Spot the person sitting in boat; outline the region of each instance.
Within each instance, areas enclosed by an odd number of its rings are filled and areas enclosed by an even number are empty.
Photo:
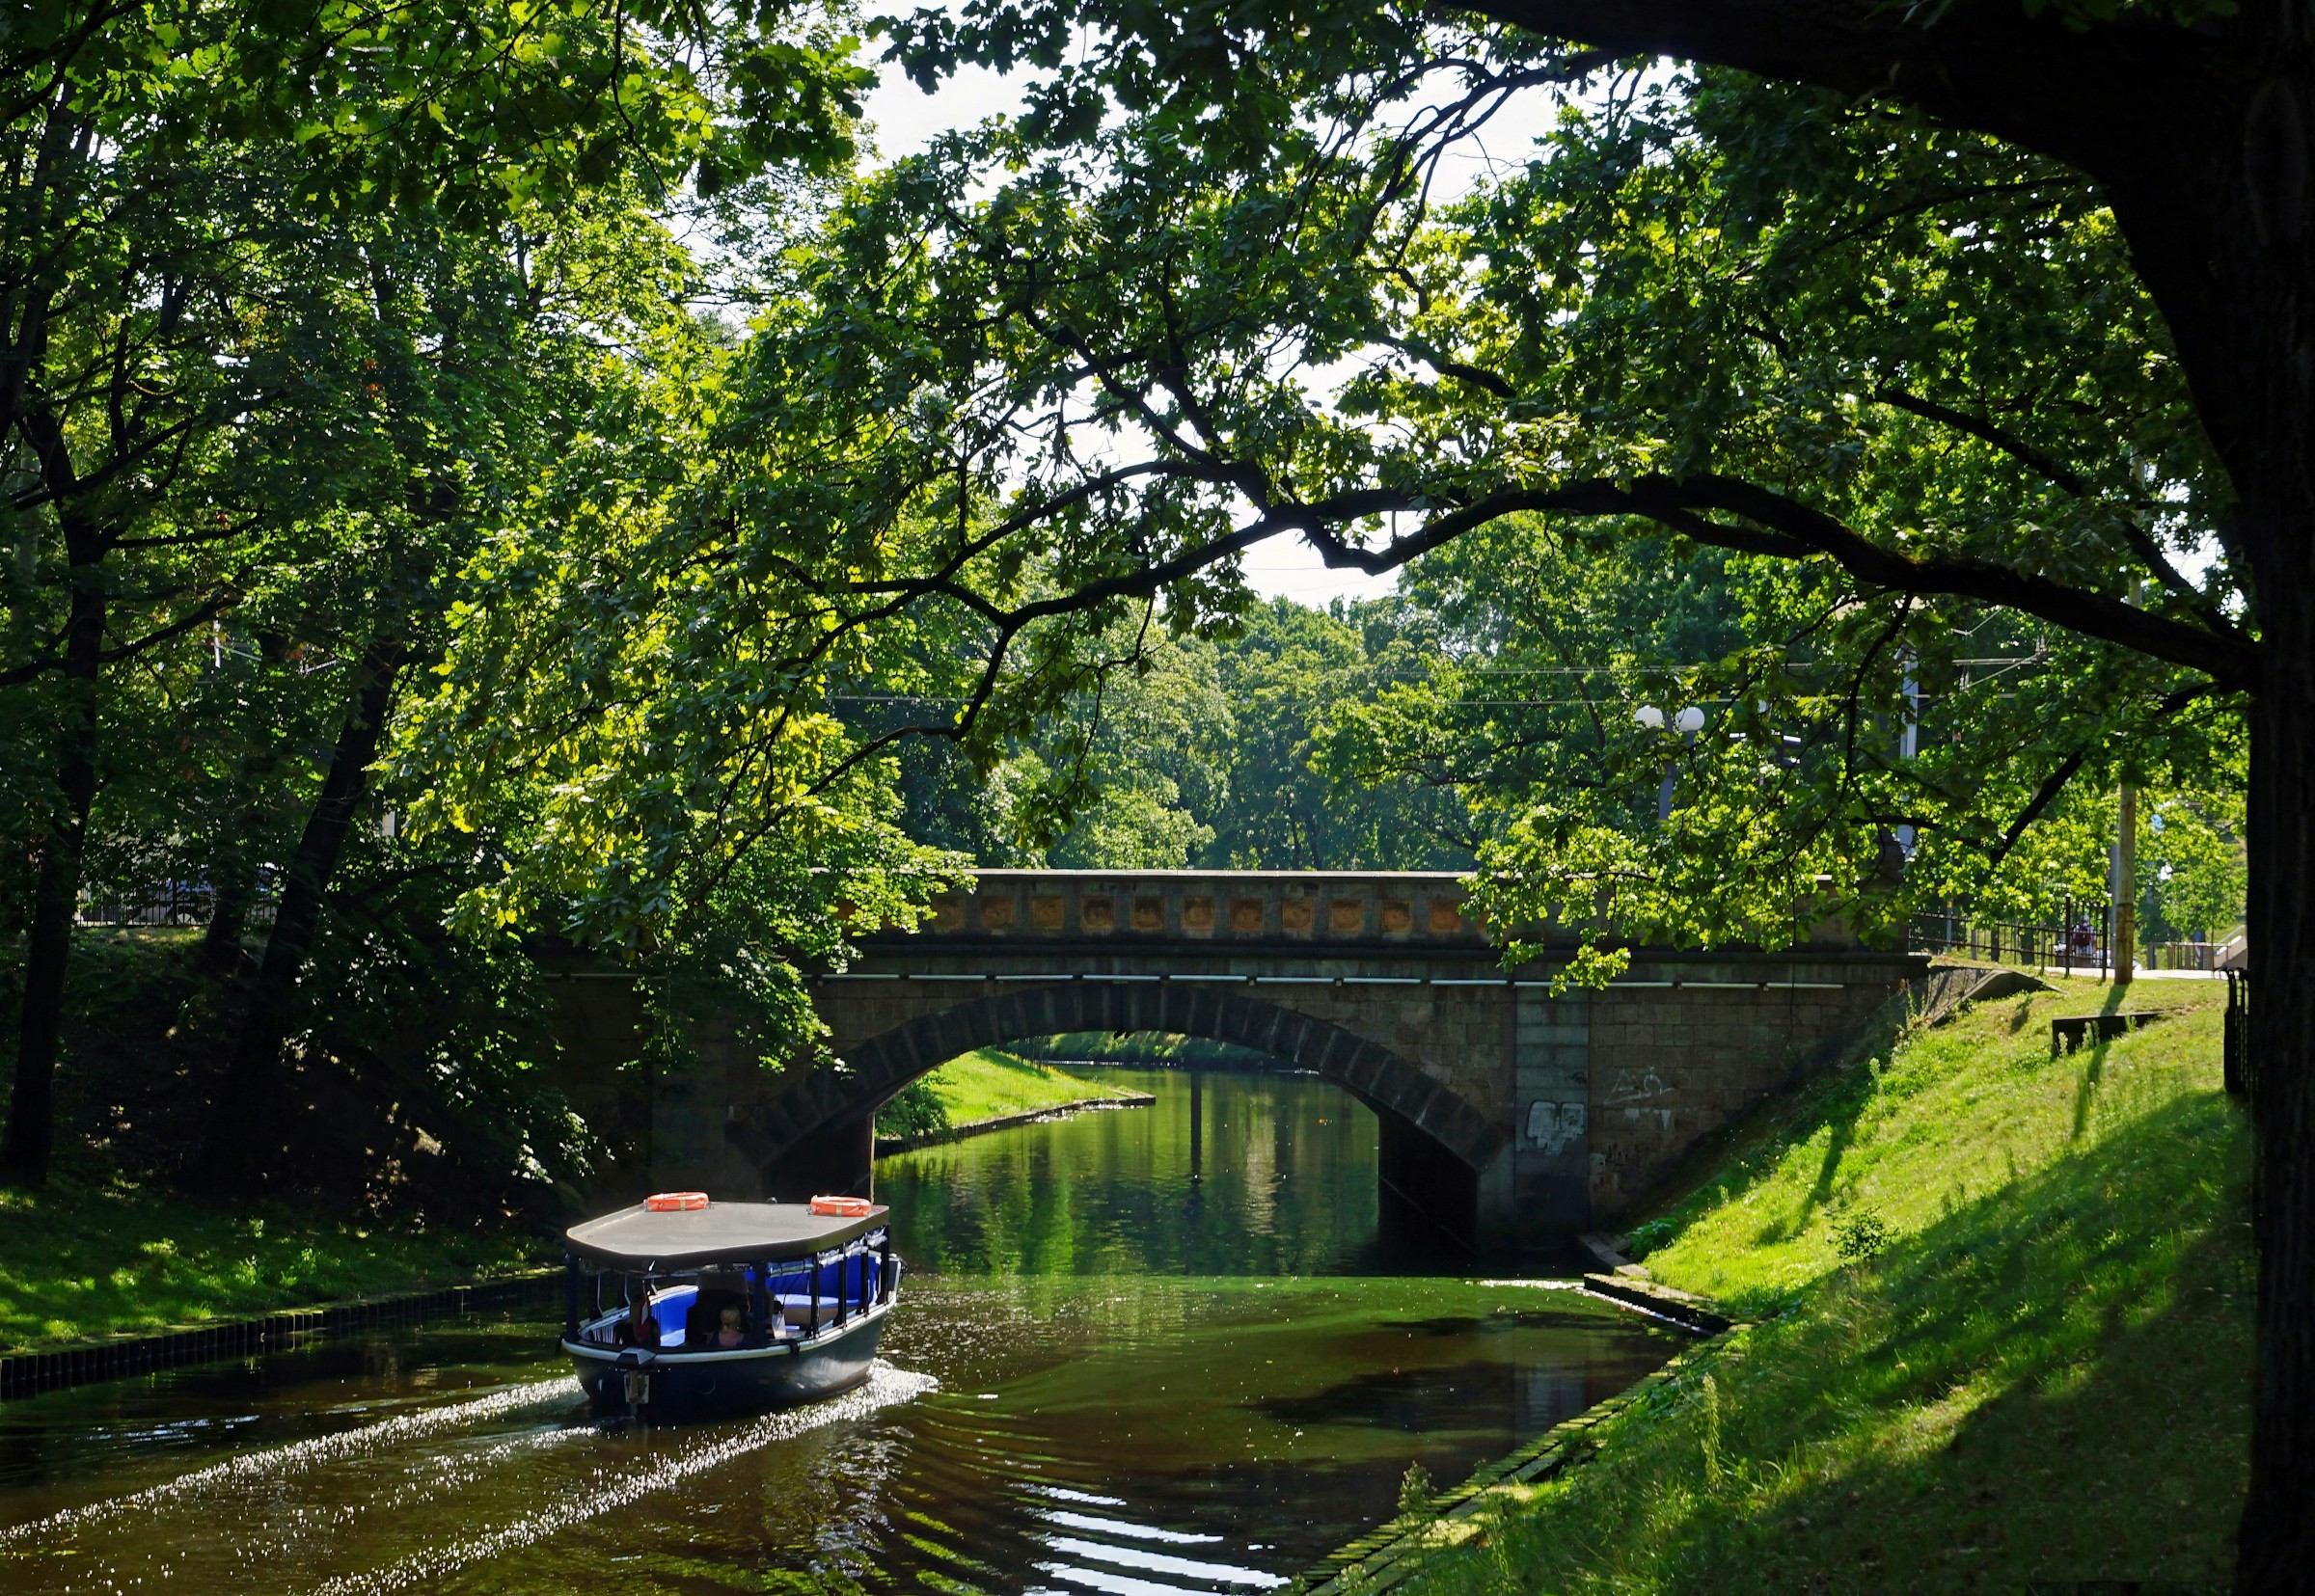
[[[638,1289],[630,1295],[628,1316],[617,1324],[614,1333],[614,1344],[624,1348],[630,1346],[657,1350],[662,1344],[661,1329],[652,1312],[648,1290]]]
[[[739,1306],[727,1305],[722,1309],[720,1327],[712,1342],[718,1350],[737,1349],[745,1345],[746,1338],[743,1310]]]
[[[684,1350],[715,1350],[725,1310],[739,1309],[745,1321],[744,1281],[738,1276],[726,1273],[710,1273],[701,1277],[698,1288],[685,1316]]]

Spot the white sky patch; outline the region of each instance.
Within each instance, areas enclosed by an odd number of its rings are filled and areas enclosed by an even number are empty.
[[[1323,608],[1336,597],[1357,600],[1386,597],[1396,590],[1396,575],[1371,576],[1355,570],[1333,570],[1324,565],[1318,552],[1301,538],[1291,534],[1271,539],[1244,555],[1241,565],[1249,587],[1266,598],[1284,597],[1307,606]]]
[[[975,126],[993,116],[1012,116],[1021,112],[1024,79],[973,66],[963,66],[930,95],[919,90],[895,63],[876,63],[880,84],[864,96],[863,114],[872,126],[875,150],[882,161],[893,161],[922,151],[940,133]]]

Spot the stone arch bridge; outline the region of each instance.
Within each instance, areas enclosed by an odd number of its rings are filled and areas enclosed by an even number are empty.
[[[1771,953],[1636,951],[1628,971],[1605,989],[1550,995],[1551,959],[1510,972],[1466,910],[1459,876],[1442,873],[982,871],[972,892],[944,899],[921,931],[866,936],[855,965],[814,982],[815,1003],[848,1069],[785,1077],[763,1070],[744,1049],[706,1036],[698,1065],[650,1085],[648,1144],[653,1184],[781,1197],[869,1189],[874,1109],[921,1074],[967,1049],[1071,1031],[1158,1031],[1237,1042],[1337,1084],[1375,1111],[1380,1123],[1380,1178],[1390,1193],[1452,1231],[1566,1232],[1614,1222],[1701,1138],[1775,1087],[1830,1062],[1926,961],[1827,940]],[[584,1010],[591,996],[574,982],[566,1004]]]

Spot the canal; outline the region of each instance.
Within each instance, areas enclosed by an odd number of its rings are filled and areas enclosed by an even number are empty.
[[[0,1405],[0,1589],[15,1592],[188,1591],[1070,1591],[1133,1596],[1265,1590],[1393,1512],[1402,1475],[1418,1462],[1441,1484],[1637,1379],[1675,1350],[1667,1331],[1540,1281],[1474,1280],[1465,1261],[1378,1235],[1374,1117],[1316,1078],[1207,1074],[1194,1157],[1185,1072],[1105,1072],[1158,1104],[1035,1124],[884,1160],[877,1195],[893,1205],[897,1247],[912,1265],[878,1369],[865,1389],[807,1409],[752,1420],[645,1431],[589,1418],[554,1349],[554,1316],[449,1319]]]

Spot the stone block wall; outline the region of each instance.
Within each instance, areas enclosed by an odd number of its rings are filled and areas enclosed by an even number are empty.
[[[1594,1224],[1611,1224],[1645,1197],[1697,1143],[1784,1084],[1830,1064],[1897,988],[1896,980],[1859,982],[1854,967],[1796,964],[1775,972],[1749,966],[1685,966],[1677,987],[1613,987],[1590,999],[1589,1204]]]
[[[1555,998],[1538,985],[1510,989],[1513,1128],[1512,1200],[1507,1217],[1518,1230],[1573,1231],[1589,1225],[1591,1212],[1592,1027],[1593,993],[1576,991]]]

